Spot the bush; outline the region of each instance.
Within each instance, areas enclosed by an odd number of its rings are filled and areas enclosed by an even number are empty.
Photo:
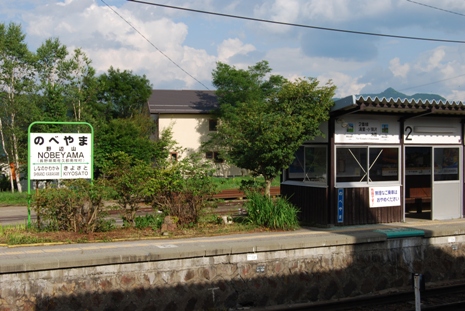
[[[102,225],[106,225],[103,219],[106,214],[103,212],[103,201],[106,191],[105,185],[100,181],[91,184],[86,180],[79,179],[65,182],[64,186],[59,188],[57,187],[42,189],[37,192],[33,197],[32,207],[35,211],[37,215],[37,225],[40,230],[43,225],[46,229],[53,230],[59,230],[79,232],[93,232],[98,230]]]
[[[126,226],[134,227],[136,214],[142,204],[150,194],[147,187],[154,173],[153,168],[148,164],[139,160],[135,160],[130,156],[123,152],[115,152],[109,156],[102,166],[102,170],[106,179],[114,191],[114,195],[121,209],[123,220]]]
[[[167,215],[176,217],[181,225],[197,224],[200,210],[210,204],[212,196],[216,191],[216,187],[212,180],[211,174],[212,168],[209,163],[202,162],[201,158],[199,154],[194,153],[185,158],[180,161],[169,163],[164,167],[155,170],[155,175],[150,181],[149,191],[151,195],[152,208],[161,210]]]
[[[142,229],[151,228],[154,230],[160,229],[162,225],[164,220],[164,216],[163,214],[157,215],[148,214],[144,216],[137,216],[135,219],[135,227],[138,229]]]
[[[256,192],[251,192],[246,195],[248,199],[244,205],[248,214],[248,220],[255,225],[277,230],[292,230],[299,227],[297,215],[298,213],[298,209],[285,199],[281,197],[274,200],[269,197]]]

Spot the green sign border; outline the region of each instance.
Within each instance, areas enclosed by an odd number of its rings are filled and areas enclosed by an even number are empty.
[[[94,175],[93,169],[94,165],[94,145],[93,147],[94,139],[94,130],[91,124],[84,122],[53,122],[41,121],[37,121],[30,124],[28,128],[28,187],[28,212],[27,225],[31,227],[31,197],[32,199],[31,190],[31,178],[30,180],[31,172],[31,145],[30,138],[31,130],[33,126],[38,124],[47,125],[85,125],[90,127],[91,133],[91,141],[90,146],[91,144],[90,175],[90,179],[93,183]]]

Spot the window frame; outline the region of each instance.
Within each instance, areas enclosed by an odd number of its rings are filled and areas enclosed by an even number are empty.
[[[209,151],[205,152],[205,157],[206,159],[211,161],[215,163],[216,164],[220,164],[225,162],[223,158],[222,160],[220,157],[219,152],[215,151]]]
[[[401,170],[402,166],[401,159],[401,145],[334,145],[334,163],[333,161],[334,168],[334,183],[336,188],[345,188],[368,187],[380,186],[395,185],[401,185],[401,181],[402,177]],[[366,170],[366,176],[363,181],[338,181],[338,149],[366,149],[366,157],[364,165],[364,169]],[[371,163],[370,153],[370,149],[397,149],[397,180],[370,180],[370,171],[380,155],[379,153],[374,155],[375,161]],[[363,174],[363,167],[362,172]]]
[[[169,156],[170,161],[172,161],[177,162],[178,160],[178,152],[171,152],[170,151]]]
[[[298,177],[290,178],[292,162],[289,166],[284,172],[283,177],[283,184],[302,184],[321,187],[328,187],[328,177],[327,179],[328,173],[328,151],[329,149],[327,145],[317,144],[305,145],[301,145],[296,153],[293,163],[297,160],[297,152],[299,152],[300,148],[303,148],[303,163],[302,172],[294,173],[295,174],[301,174],[303,177]],[[319,148],[324,149],[324,159],[325,165],[324,163],[325,170],[324,168],[325,173],[322,173],[327,177],[321,180],[311,179],[307,174],[307,168],[306,161],[307,159],[305,151],[311,148]]]
[[[215,132],[217,131],[218,121],[217,119],[209,119],[208,122],[208,128],[209,132]]]

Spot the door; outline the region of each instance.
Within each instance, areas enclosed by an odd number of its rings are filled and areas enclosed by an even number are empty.
[[[414,147],[405,147],[404,179],[405,217],[412,218],[431,219],[432,195],[432,148],[429,146],[416,146]]]
[[[455,146],[453,147],[433,147],[433,160],[434,166],[432,200],[432,219],[435,220],[461,218],[462,186],[461,179],[462,181],[461,167],[460,163],[462,163],[462,151],[461,147]]]

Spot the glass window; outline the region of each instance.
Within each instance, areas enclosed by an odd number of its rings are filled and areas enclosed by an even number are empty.
[[[215,119],[209,119],[209,131],[217,131],[218,121]]]
[[[336,152],[336,182],[341,183],[352,182],[361,182],[365,183],[393,181],[399,181],[399,148],[395,147],[337,147]]]
[[[286,180],[291,180],[322,183],[327,184],[327,150],[326,146],[301,146],[297,151],[294,159],[286,172]]]
[[[399,180],[399,172],[398,168],[399,162],[399,148],[369,148],[370,155],[370,159],[369,174],[370,181],[395,181]]]
[[[355,147],[351,148],[341,148],[336,149],[336,182],[358,182],[367,181],[367,148],[359,148]]]
[[[295,157],[293,161],[290,165],[287,171],[287,179],[296,180],[300,180],[301,182],[304,178],[304,148],[302,145],[297,151],[295,155]]]
[[[459,180],[459,148],[453,148],[434,148],[434,181],[455,180]]]
[[[213,152],[209,151],[211,152],[206,152],[205,157],[207,158],[205,159],[213,160],[215,164],[216,163],[223,163],[224,161],[221,157],[219,153],[217,152]]]
[[[321,182],[326,183],[327,171],[327,160],[326,147],[305,147],[305,180],[310,181]]]

